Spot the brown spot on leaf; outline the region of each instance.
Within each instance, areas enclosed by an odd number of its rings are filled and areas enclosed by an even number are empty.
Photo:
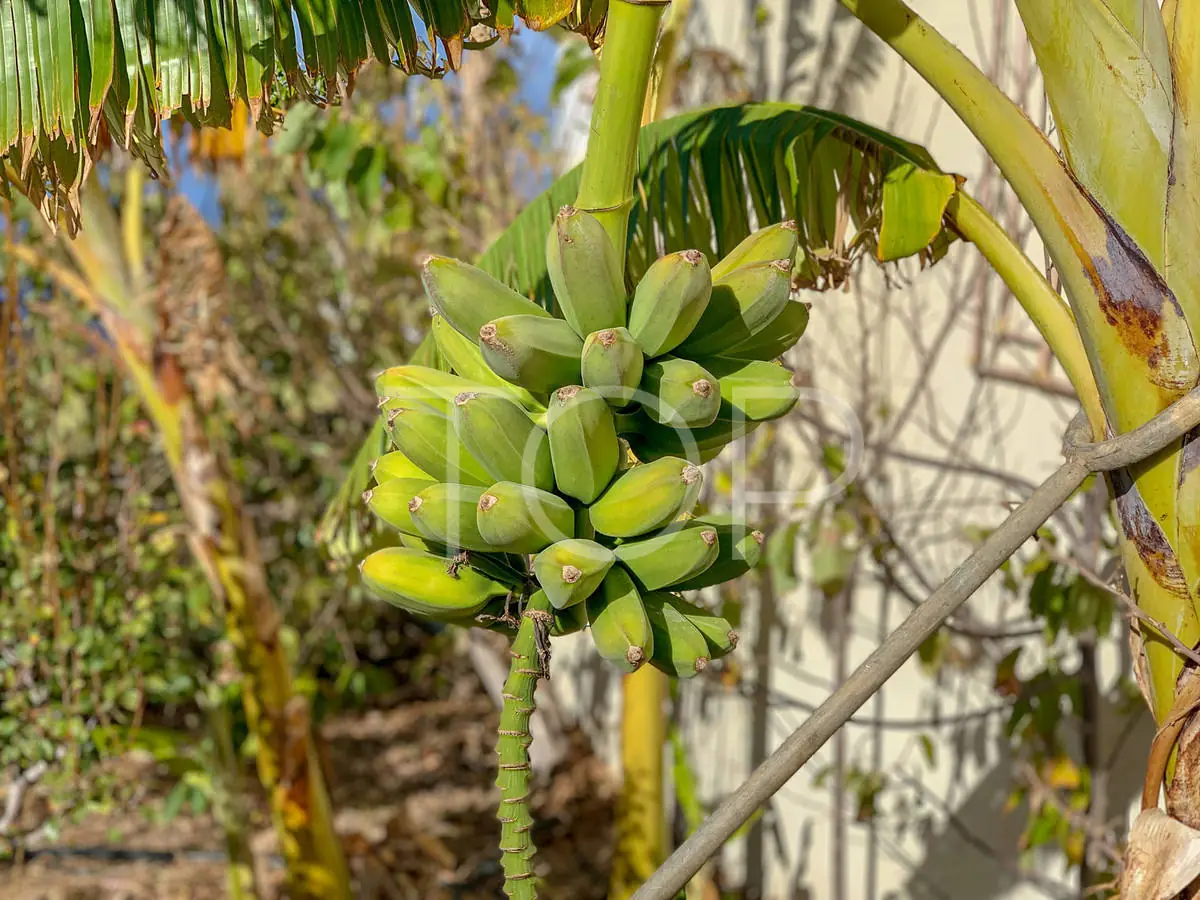
[[[1097,206],[1108,227],[1106,247],[1107,257],[1092,257],[1084,262],[1087,275],[1097,290],[1101,312],[1129,352],[1147,363],[1153,383],[1160,387],[1176,391],[1188,390],[1197,383],[1196,350],[1186,329],[1181,306],[1165,281],[1135,243],[1113,219]]]
[[[1119,470],[1110,474],[1110,484],[1116,502],[1121,529],[1125,536],[1136,549],[1150,575],[1159,585],[1182,599],[1189,599],[1186,579],[1173,550],[1159,524],[1150,513],[1135,484],[1125,470]]]

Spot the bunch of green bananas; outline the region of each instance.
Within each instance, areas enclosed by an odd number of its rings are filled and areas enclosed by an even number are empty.
[[[375,487],[364,496],[373,513],[400,532],[402,546],[376,551],[361,563],[363,579],[379,596],[420,616],[509,630],[516,626],[513,607],[540,591],[553,609],[552,636],[589,628],[600,654],[628,672],[647,662],[674,676],[689,677],[734,648],[737,637],[728,621],[681,598],[680,593],[735,579],[758,564],[763,536],[739,521],[693,514],[702,485],[701,465],[763,422],[786,414],[798,400],[791,373],[776,359],[800,338],[808,321],[807,307],[791,299],[790,270],[798,239],[794,223],[776,224],[752,234],[710,270],[704,254],[693,249],[657,259],[628,298],[618,256],[600,223],[590,214],[568,207],[559,212],[548,239],[547,262],[559,314],[553,315],[472,265],[434,256],[424,264],[424,284],[433,308],[433,335],[453,374],[415,365],[386,369],[375,382],[394,448],[374,464]]]

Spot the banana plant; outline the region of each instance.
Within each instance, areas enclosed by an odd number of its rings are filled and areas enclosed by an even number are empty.
[[[558,301],[545,247],[561,207],[574,203],[606,211],[611,235],[623,236],[625,281],[639,284],[662,255],[698,248],[714,263],[726,257],[762,223],[795,220],[798,246],[793,281],[813,291],[841,286],[856,264],[868,259],[889,263],[913,255],[923,264],[934,264],[959,237],[973,241],[1011,281],[1032,283],[1020,296],[1044,333],[1059,346],[1066,369],[1089,410],[1099,416],[1099,398],[1069,310],[995,222],[922,149],[846,117],[816,109],[779,104],[752,104],[686,114],[641,128],[635,153],[611,150],[630,137],[611,137],[621,121],[628,132],[641,105],[637,89],[622,82],[623,109],[618,120],[602,98],[596,113],[607,125],[597,130],[588,156],[627,170],[619,176],[604,171],[606,190],[597,191],[587,163],[562,178],[533,202],[479,260],[480,268],[550,310]],[[661,860],[663,821],[653,761],[640,744],[624,748],[625,776],[642,795],[636,803],[624,802],[612,887],[614,896],[629,896]],[[530,896],[525,879],[531,846],[502,841],[512,862],[509,885],[515,896]],[[365,466],[357,466],[326,522],[349,521],[348,504],[369,482]],[[656,692],[628,693],[625,706],[639,711],[638,721],[653,722]],[[521,668],[527,670],[537,645],[532,631],[520,634],[513,650]],[[525,671],[504,692],[530,710],[532,681]],[[384,435],[381,423],[368,441],[360,460],[382,453]],[[519,821],[511,804],[501,809],[501,819],[512,827],[525,828],[528,812],[522,807]],[[502,771],[521,771],[522,755],[514,749],[502,757]],[[357,546],[335,527],[326,534],[337,548]],[[506,803],[523,799],[526,784],[509,782]],[[510,712],[502,724],[503,733],[518,731],[522,716]],[[622,186],[632,181],[632,209]],[[633,678],[660,673],[639,671]]]
[[[108,133],[160,168],[159,122],[168,114],[217,118],[238,97],[268,126],[272,85],[318,103],[344,89],[366,57],[431,75],[454,65],[479,23],[502,35],[517,12],[536,28],[563,20],[597,44],[606,28],[591,141],[584,164],[533,203],[479,264],[516,291],[502,300],[522,323],[487,322],[479,332],[486,361],[512,381],[535,375],[519,352],[522,335],[534,334],[555,360],[538,371],[537,388],[563,383],[577,341],[561,318],[540,324],[547,308],[581,317],[589,304],[573,299],[545,244],[564,202],[589,212],[608,237],[625,286],[650,283],[663,254],[695,252],[690,264],[725,264],[755,227],[791,218],[796,237],[793,285],[817,289],[838,285],[860,258],[937,260],[955,237],[972,242],[1003,279],[1046,339],[1076,390],[1095,441],[1127,433],[1162,414],[1196,387],[1200,374],[1195,335],[1200,305],[1197,241],[1195,117],[1200,8],[1188,2],[1143,0],[1016,0],[1043,73],[1062,144],[1059,151],[994,84],[900,0],[840,0],[937,89],[979,139],[1017,193],[1051,253],[1069,303],[952,175],[941,171],[923,151],[857,122],[815,110],[767,104],[699,111],[639,129],[662,4],[648,1],[501,3],[478,19],[482,7],[456,0],[418,3],[427,41],[409,40],[410,8],[402,3],[371,9],[343,0],[316,14],[305,4],[234,5],[215,14],[207,3],[154,11],[50,0],[39,13],[23,0],[5,0],[0,9],[0,127],[8,177],[51,217],[78,224],[78,188]],[[1164,630],[1139,629],[1137,678],[1162,728],[1153,748],[1144,804],[1154,806],[1165,778],[1168,813],[1184,828],[1192,827],[1189,792],[1198,745],[1178,742],[1193,714],[1197,689],[1176,646],[1194,646],[1200,635],[1199,445],[1187,435],[1159,453],[1109,474],[1131,590],[1140,607]],[[510,894],[533,897],[526,739],[533,685],[548,663],[547,634],[573,626],[557,620],[541,590],[514,622],[505,610],[492,618],[516,633],[500,741],[504,863]],[[561,525],[564,500],[530,494],[511,483],[480,490],[478,525],[485,543],[525,554],[545,536],[504,510],[515,503]],[[628,508],[605,501],[627,473],[590,507],[591,525],[621,541]],[[671,897],[695,859],[669,860],[635,897]],[[627,603],[629,584],[606,577],[597,614]],[[681,610],[661,600],[651,606],[660,626]],[[502,582],[474,580],[490,603]],[[750,815],[743,802],[735,813],[716,812],[724,829],[735,815]],[[691,840],[712,847],[704,826]],[[689,487],[696,479],[686,466],[678,474]],[[636,640],[622,652],[632,664]]]

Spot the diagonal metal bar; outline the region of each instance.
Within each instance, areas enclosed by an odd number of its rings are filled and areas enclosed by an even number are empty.
[[[1200,387],[1190,392],[1149,422],[1135,430],[1103,442],[1087,443],[1088,427],[1081,413],[1068,427],[1063,450],[1066,462],[1039,486],[948,578],[890,634],[824,703],[683,843],[633,896],[632,900],[671,900],[752,814],[790,779],[904,663],[932,633],[970,597],[1081,485],[1089,474],[1123,468],[1151,457],[1200,424]]]

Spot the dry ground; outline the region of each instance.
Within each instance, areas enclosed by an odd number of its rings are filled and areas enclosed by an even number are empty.
[[[339,824],[363,900],[478,900],[502,897],[497,842],[494,741],[498,714],[465,664],[450,681],[454,686],[441,697],[424,696],[414,687],[369,711],[333,718],[323,727]],[[219,830],[209,816],[178,816],[166,824],[147,820],[143,809],[96,817],[66,829],[50,850],[0,872],[0,899],[15,900],[216,900],[226,897]],[[574,739],[571,755],[535,794],[536,840],[546,897],[598,900],[604,897],[611,846],[611,785],[604,767],[587,749],[582,739]],[[262,826],[255,835],[255,851],[262,878],[277,888],[281,875],[271,830]],[[152,768],[140,774],[150,782],[155,780]]]

